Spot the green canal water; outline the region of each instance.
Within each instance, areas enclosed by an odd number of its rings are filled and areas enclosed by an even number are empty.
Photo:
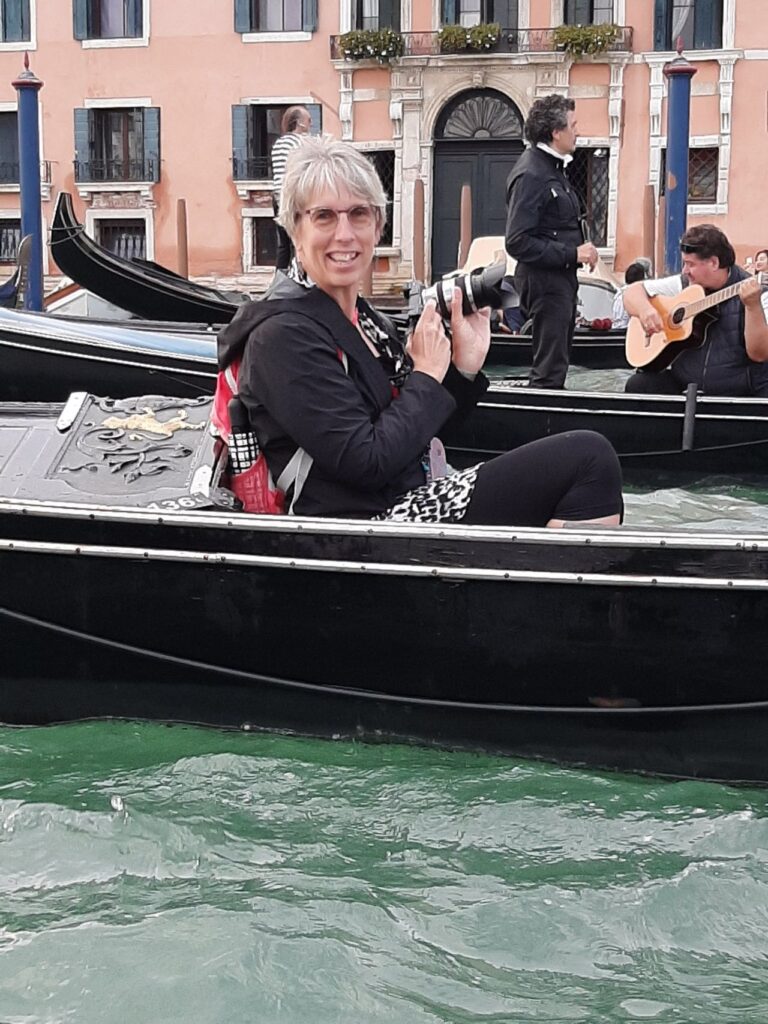
[[[674,1022],[684,1024],[766,1024],[768,1009],[768,791],[586,772],[527,762],[396,746],[378,746],[133,723],[89,723],[43,729],[0,729],[0,1022],[6,1024],[466,1024]],[[666,491],[627,495],[628,523],[768,531],[768,492],[711,480],[696,492]]]
[[[599,774],[502,759],[418,749],[239,734],[155,725],[101,723],[0,732],[0,1020],[9,1024],[296,1023],[569,1022],[596,1024],[633,1021],[765,1023],[768,1004],[768,792]]]

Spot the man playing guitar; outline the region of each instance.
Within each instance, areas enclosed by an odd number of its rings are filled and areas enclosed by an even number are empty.
[[[652,297],[677,296],[690,285],[700,285],[708,296],[727,288],[722,300],[712,295],[712,301],[700,303],[711,307],[694,318],[695,329],[687,341],[671,341],[667,348],[668,369],[659,368],[664,358],[633,374],[626,383],[625,390],[634,393],[682,393],[689,383],[696,383],[702,392],[714,395],[745,396],[768,396],[768,291],[761,295],[761,282],[737,266],[734,250],[724,233],[714,225],[702,224],[688,229],[681,238],[682,275],[634,283],[624,291],[625,310],[639,321],[646,338],[669,330],[669,325],[651,302]]]

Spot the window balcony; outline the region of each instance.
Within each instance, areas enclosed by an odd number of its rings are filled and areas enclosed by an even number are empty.
[[[234,181],[272,181],[272,176],[271,160],[266,156],[232,156],[232,175]]]
[[[561,51],[554,38],[554,28],[531,28],[525,29],[503,28],[497,42],[488,49],[477,50],[469,47],[458,51],[441,52],[439,31],[425,32],[409,32],[401,33],[403,41],[403,57],[466,56],[477,57],[487,53],[536,54]],[[620,27],[617,39],[606,47],[605,53],[624,53],[632,51],[633,27]],[[331,59],[341,61],[345,59],[339,42],[342,36],[331,36]],[[602,54],[596,54],[598,60]]]
[[[158,169],[154,160],[146,158],[137,160],[102,160],[74,161],[75,177],[76,182],[105,183],[140,182],[153,182],[159,180],[157,173]]]
[[[18,161],[14,162],[0,162],[0,186],[18,186],[20,183],[20,166]],[[40,168],[41,184],[50,186],[51,182],[51,161],[41,161]]]

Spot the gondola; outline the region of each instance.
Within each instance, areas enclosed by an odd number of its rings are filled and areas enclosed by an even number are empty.
[[[610,438],[620,456],[628,482],[649,480],[680,485],[714,474],[768,474],[768,400],[672,396],[630,395],[597,391],[551,391],[521,387],[523,381],[497,380],[472,414],[445,436],[453,465],[462,466],[477,462],[541,436],[574,429],[596,429]],[[85,390],[121,397],[150,392],[191,398],[212,392],[216,381],[215,332],[200,325],[158,324],[151,329],[111,322],[99,323],[0,309],[0,401],[64,401],[72,390]]]
[[[0,653],[3,659],[0,722],[24,725],[119,717],[369,740],[413,742],[669,776],[761,784],[768,782],[768,690],[763,669],[768,651],[768,535],[649,529],[507,529],[249,515],[236,512],[220,477],[221,453],[206,427],[210,401],[141,397],[120,401],[80,393],[64,404],[0,404]]]
[[[609,438],[618,452],[627,480],[636,484],[651,480],[655,486],[684,486],[713,475],[726,474],[768,479],[768,399],[719,397],[698,395],[693,385],[687,395],[655,395],[608,392],[535,389],[523,387],[523,380],[496,381],[467,419],[449,429],[443,437],[454,465],[460,467],[474,464],[540,437],[577,429],[594,429]]]
[[[575,328],[571,361],[573,365],[589,369],[615,369],[628,367],[625,351],[626,341],[626,333],[625,329],[605,330],[598,330],[588,326]],[[493,333],[487,362],[491,365],[514,368],[531,366],[532,336],[525,333],[514,335],[497,332]]]
[[[239,305],[250,297],[245,294],[219,291],[196,284],[170,270],[150,261],[124,259],[114,254],[91,239],[75,216],[70,194],[62,191],[58,196],[50,233],[50,252],[59,268],[80,285],[128,312],[150,319],[222,324],[231,320]]]
[[[32,237],[26,234],[20,241],[17,252],[16,265],[12,273],[0,286],[0,308],[17,308],[23,305],[28,275],[29,262],[31,254]]]

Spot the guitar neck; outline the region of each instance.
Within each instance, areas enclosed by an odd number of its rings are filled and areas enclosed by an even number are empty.
[[[707,296],[702,299],[687,305],[685,319],[693,318],[700,313],[732,298],[738,294],[742,282],[740,281],[717,291]],[[764,289],[768,284],[768,274],[764,273],[760,273],[757,277],[759,283]]]

